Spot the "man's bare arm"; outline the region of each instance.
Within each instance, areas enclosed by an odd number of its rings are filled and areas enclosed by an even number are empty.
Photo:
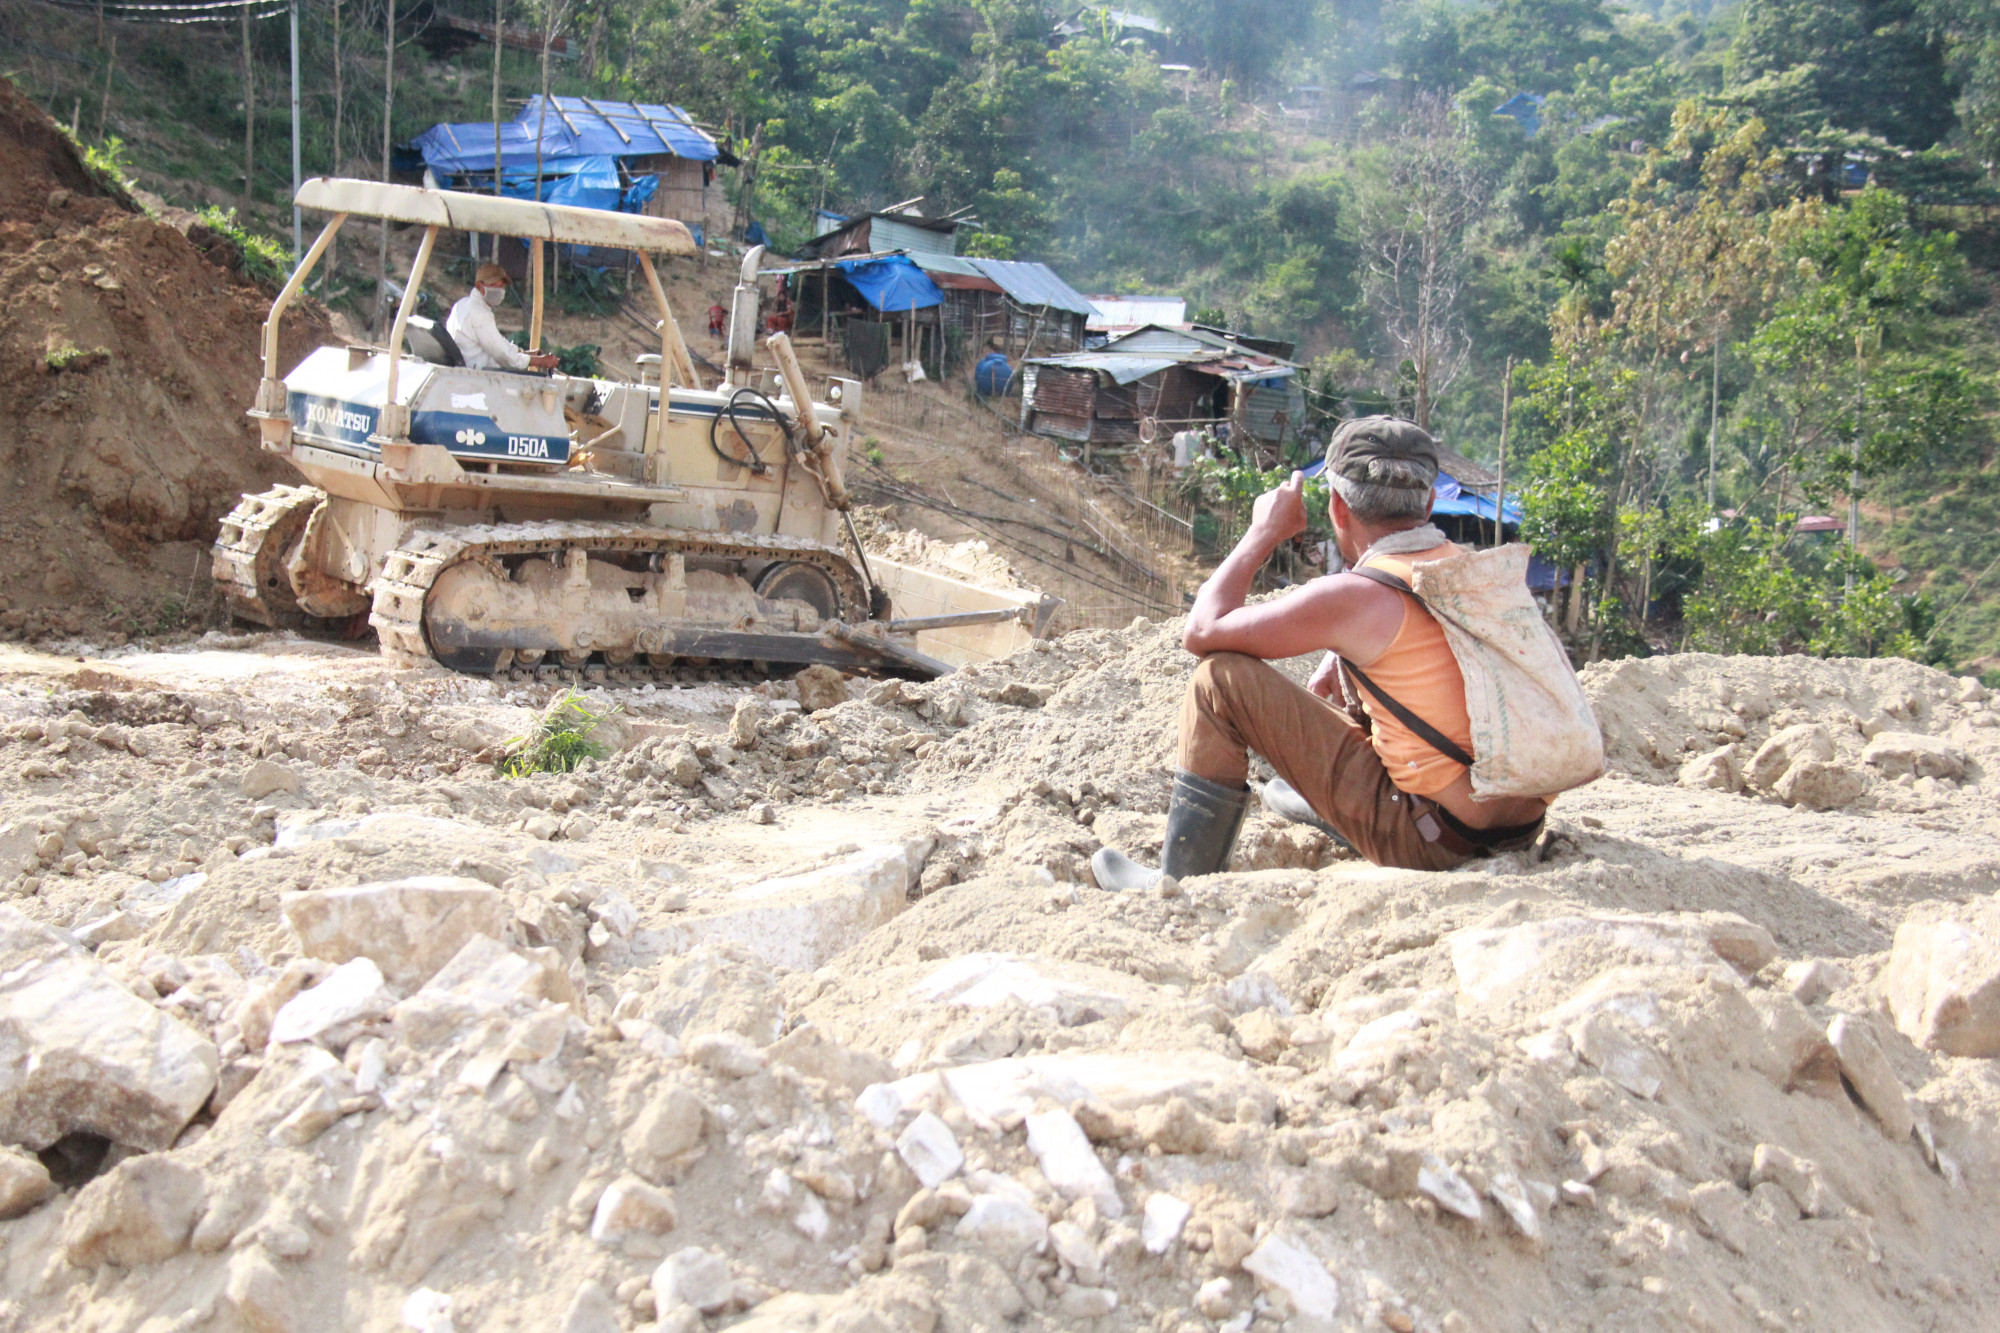
[[[1401,625],[1401,596],[1365,579],[1342,574],[1316,579],[1284,596],[1252,606],[1244,605],[1255,575],[1276,548],[1306,527],[1302,474],[1295,472],[1287,483],[1257,499],[1247,533],[1200,589],[1187,620],[1183,643],[1191,653],[1238,652],[1272,661],[1330,648],[1365,666],[1386,649]]]

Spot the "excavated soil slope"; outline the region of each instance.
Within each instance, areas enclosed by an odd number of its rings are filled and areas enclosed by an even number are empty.
[[[255,396],[259,335],[270,297],[226,268],[185,236],[95,183],[56,126],[9,84],[0,81],[0,335],[0,536],[12,560],[0,628],[13,638],[83,630],[151,630],[199,619],[210,598],[203,554],[220,517],[243,491],[259,489],[283,474],[261,454],[244,412]],[[287,366],[324,331],[321,316],[306,312],[287,321],[282,342]]]
[[[2000,1301],[2000,932],[1991,903],[2000,878],[2000,711],[1979,687],[1909,663],[1671,657],[1586,672],[1615,771],[1556,805],[1554,847],[1428,875],[1345,860],[1320,835],[1254,816],[1230,872],[1140,895],[1099,892],[1085,866],[1099,841],[1158,845],[1174,714],[1190,667],[1175,623],[1086,632],[930,684],[713,686],[594,694],[609,754],[573,774],[501,781],[490,762],[551,694],[387,666],[368,654],[276,636],[212,639],[188,652],[0,660],[0,1052],[0,1141],[0,1232],[0,1330],[131,1330],[1002,1331],[1979,1329]]]

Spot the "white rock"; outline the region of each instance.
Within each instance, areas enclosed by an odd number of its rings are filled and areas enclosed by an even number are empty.
[[[798,1210],[792,1217],[792,1226],[802,1234],[815,1241],[824,1240],[831,1226],[831,1218],[824,1204],[816,1194],[807,1191],[803,1197]]]
[[[422,876],[345,888],[314,890],[285,896],[281,908],[305,955],[341,964],[361,956],[373,960],[390,983],[407,990],[430,980],[474,935],[504,936],[511,914],[502,893],[480,880],[460,877]]]
[[[1841,1013],[1829,1025],[1827,1035],[1839,1059],[1841,1070],[1889,1138],[1898,1142],[1908,1138],[1915,1123],[1905,1090],[1895,1075],[1874,1034],[1863,1021]]]
[[[238,781],[244,796],[257,801],[276,792],[297,793],[300,789],[300,778],[291,768],[267,759],[260,759],[249,765]]]
[[[1785,985],[1794,998],[1804,1005],[1816,1004],[1850,984],[1852,979],[1846,969],[1826,959],[1810,959],[1788,965],[1784,973]]]
[[[245,1245],[230,1258],[223,1298],[239,1325],[251,1333],[302,1333],[308,1326],[297,1318],[298,1293],[296,1284],[280,1273],[266,1250],[260,1245]]]
[[[1824,726],[1816,723],[1802,723],[1773,733],[1756,752],[1751,761],[1747,775],[1750,785],[1766,791],[1773,789],[1791,767],[1802,762],[1828,763],[1836,757],[1830,734]]]
[[[1560,974],[1554,964],[1566,955],[1617,963],[1697,968],[1724,962],[1744,976],[1752,976],[1776,956],[1776,946],[1767,930],[1731,913],[1709,913],[1668,916],[1627,916],[1609,914],[1557,917],[1511,926],[1461,931],[1451,937],[1452,959],[1462,997],[1480,1007],[1507,1002],[1546,985],[1548,977]]]
[[[690,1062],[720,1077],[743,1078],[760,1071],[766,1064],[765,1056],[736,1034],[727,1032],[712,1032],[693,1037],[686,1045],[686,1055]]]
[[[1426,1152],[1423,1165],[1418,1172],[1418,1189],[1448,1211],[1475,1222],[1483,1220],[1484,1210],[1477,1194],[1459,1174],[1434,1154]]]
[[[579,1285],[565,1313],[559,1333],[623,1333],[611,1294],[595,1279],[584,1279]]]
[[[216,1046],[203,1036],[140,999],[91,958],[51,931],[10,908],[0,908],[0,1141],[39,1150],[74,1132],[95,1134],[130,1147],[149,1151],[167,1148],[208,1099],[216,1084],[219,1062]]]
[[[638,924],[639,916],[637,909],[620,893],[615,890],[601,894],[591,902],[587,912],[592,919],[604,925],[618,939],[630,939]]]
[[[1123,1216],[1125,1209],[1110,1173],[1104,1167],[1086,1135],[1068,1111],[1058,1108],[1026,1117],[1027,1142],[1038,1161],[1044,1176],[1067,1199],[1091,1198],[1103,1217],[1114,1218]]]
[[[1656,1054],[1629,1036],[1608,1013],[1593,1014],[1570,1027],[1568,1035],[1577,1055],[1596,1068],[1608,1078],[1636,1096],[1650,1099],[1656,1097],[1663,1083],[1664,1067]]]
[[[1883,731],[1870,740],[1862,755],[1863,762],[1892,776],[1904,774],[1920,777],[1960,779],[1965,773],[1965,757],[1954,747],[1935,737],[1920,733]]]
[[[1889,1006],[1899,1029],[1921,1047],[1960,1057],[2000,1057],[2000,903],[1989,896],[1966,906],[1925,902],[1912,909],[1897,930],[1884,981]]]
[[[1778,1185],[1790,1196],[1802,1216],[1813,1218],[1835,1216],[1844,1210],[1844,1206],[1825,1183],[1816,1164],[1772,1144],[1758,1144],[1754,1150],[1748,1183],[1752,1188],[1768,1182]]]
[[[1012,1261],[1024,1252],[1040,1247],[1047,1238],[1048,1222],[1034,1207],[1017,1199],[997,1194],[980,1194],[973,1199],[971,1206],[954,1228],[957,1236]]]
[[[9,1220],[23,1216],[57,1192],[49,1172],[38,1158],[16,1147],[0,1145],[0,1220]]]
[[[733,940],[746,946],[768,962],[802,970],[813,970],[900,913],[909,904],[907,895],[936,839],[928,834],[898,843],[867,847],[827,866],[800,874],[754,883],[719,899],[705,900],[676,916],[667,933],[679,952],[705,937]]]
[[[277,1045],[310,1040],[345,1024],[389,1014],[397,997],[388,989],[382,971],[371,958],[358,957],[340,965],[319,984],[297,995],[280,1009],[272,1022],[271,1041]]]
[[[658,1237],[676,1228],[678,1217],[672,1193],[632,1176],[625,1176],[613,1182],[600,1196],[594,1212],[589,1234],[592,1240],[605,1245],[617,1245],[632,1237]]]
[[[950,1128],[934,1113],[926,1111],[917,1116],[895,1142],[898,1154],[924,1187],[934,1188],[957,1173],[964,1164],[964,1156]]]
[[[688,1306],[705,1313],[714,1313],[728,1305],[735,1291],[728,1260],[713,1251],[691,1246],[675,1253],[661,1263],[652,1276],[656,1307],[662,1317],[678,1306]]]
[[[1086,1230],[1074,1222],[1065,1220],[1054,1223],[1049,1228],[1049,1239],[1058,1259],[1069,1265],[1079,1283],[1096,1286],[1102,1277],[1102,1260],[1096,1245]]]
[[[1337,1312],[1339,1304],[1339,1284],[1322,1262],[1302,1247],[1274,1235],[1263,1242],[1243,1261],[1243,1268],[1256,1277],[1267,1294],[1281,1298],[1294,1314],[1311,1319],[1331,1320]]]
[[[1511,1172],[1494,1173],[1488,1184],[1488,1194],[1502,1209],[1523,1237],[1531,1241],[1540,1241],[1543,1234],[1541,1219],[1534,1203],[1520,1179]]]
[[[404,1327],[420,1333],[455,1333],[452,1312],[452,1298],[448,1295],[429,1288],[418,1288],[409,1295],[402,1304],[400,1312]]]
[[[1791,764],[1771,788],[1772,793],[1787,804],[1815,810],[1829,810],[1843,808],[1859,798],[1866,789],[1867,781],[1860,772],[1841,764],[1803,759]]]
[[[1204,1282],[1196,1292],[1195,1305],[1198,1312],[1208,1319],[1218,1321],[1228,1318],[1233,1306],[1233,1284],[1228,1277],[1217,1277]]]
[[[1067,1321],[1089,1320],[1104,1317],[1117,1309],[1119,1302],[1117,1292],[1108,1289],[1085,1285],[1071,1286],[1057,1301],[1057,1314]]]
[[[1163,1254],[1178,1239],[1192,1212],[1192,1205],[1170,1194],[1157,1192],[1149,1196],[1142,1210],[1141,1227],[1141,1242],[1148,1253]]]
[[[60,1241],[65,1259],[82,1268],[107,1263],[128,1267],[157,1263],[184,1251],[205,1202],[205,1183],[199,1170],[166,1155],[147,1154],[127,1159],[83,1188],[62,1219]]]

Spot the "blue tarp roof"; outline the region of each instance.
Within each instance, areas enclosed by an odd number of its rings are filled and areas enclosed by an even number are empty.
[[[938,306],[944,300],[941,290],[908,258],[898,255],[873,260],[840,262],[837,266],[845,277],[875,309],[885,312],[901,312]]]
[[[1495,502],[1491,496],[1462,488],[1457,479],[1441,471],[1434,486],[1433,515],[1471,516],[1491,522],[1494,516]],[[1518,525],[1524,519],[1517,494],[1506,498],[1502,521],[1509,525]],[[1302,470],[1306,477],[1317,477],[1326,469],[1323,458]]]
[[[501,124],[501,169],[534,168],[538,128],[545,173],[549,162],[594,157],[630,158],[669,154],[693,161],[713,161],[719,154],[714,139],[696,126],[682,109],[666,104],[643,104],[568,97],[537,98],[531,98],[512,121]],[[414,140],[427,165],[438,174],[490,173],[494,168],[494,135],[492,122],[437,124]]]

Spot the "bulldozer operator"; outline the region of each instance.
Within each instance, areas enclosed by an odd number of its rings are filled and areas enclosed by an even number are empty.
[[[1530,846],[1542,830],[1548,796],[1473,797],[1470,776],[1471,733],[1464,677],[1438,622],[1409,592],[1354,570],[1365,566],[1408,581],[1412,564],[1459,552],[1429,520],[1439,466],[1433,437],[1408,420],[1374,416],[1345,423],[1329,444],[1330,518],[1347,571],[1319,578],[1278,598],[1245,606],[1253,579],[1272,553],[1307,527],[1301,472],[1255,501],[1249,529],[1200,590],[1186,622],[1183,645],[1201,659],[1183,699],[1175,776],[1159,870],[1150,870],[1109,847],[1095,853],[1091,869],[1105,889],[1150,887],[1163,873],[1178,878],[1224,870],[1252,794],[1247,785],[1249,750],[1261,755],[1279,775],[1262,793],[1267,809],[1315,825],[1381,866],[1445,870],[1478,856]],[[1268,663],[1319,650],[1330,652],[1304,688]],[[1356,713],[1340,706],[1342,664],[1361,684]]]
[[[478,268],[472,290],[453,305],[444,324],[467,368],[524,371],[550,371],[558,365],[558,358],[552,354],[518,349],[499,329],[492,311],[503,302],[511,281],[505,269],[497,263],[487,263]]]

